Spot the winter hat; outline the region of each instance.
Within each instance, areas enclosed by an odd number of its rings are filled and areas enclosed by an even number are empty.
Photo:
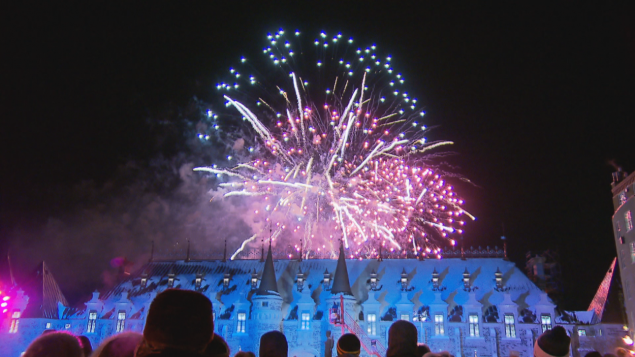
[[[425,355],[426,353],[431,352],[431,351],[428,345],[424,344],[418,344],[417,347],[417,356],[419,356],[420,357]]]
[[[31,343],[26,350],[23,356],[28,357],[79,357],[83,356],[83,352],[81,348],[80,343],[76,336],[65,332],[52,332],[40,336]]]
[[[345,355],[359,355],[361,351],[360,352],[361,347],[360,340],[354,334],[349,333],[342,335],[339,339],[337,343],[337,352],[338,356]]]
[[[260,340],[259,357],[288,357],[288,345],[286,337],[281,332],[273,330],[268,332],[263,335]]]
[[[413,357],[417,356],[417,329],[413,324],[405,320],[399,320],[392,324],[389,330],[388,343],[388,348],[386,354],[387,357],[394,357],[398,356],[402,357],[404,356]]]
[[[212,339],[214,326],[212,304],[210,300],[202,294],[194,291],[171,289],[167,289],[156,296],[150,306],[143,335],[146,341],[154,347],[172,347],[202,351]]]
[[[230,357],[230,350],[225,340],[218,334],[214,333],[214,336],[211,342],[207,346],[203,354],[204,355],[210,357]]]
[[[141,343],[144,336],[136,332],[124,332],[112,336],[103,342],[95,351],[92,357],[133,357],[137,348]]]
[[[568,356],[569,354],[570,339],[565,330],[562,326],[556,326],[552,329],[546,331],[539,336],[534,345],[534,357],[561,357]]]

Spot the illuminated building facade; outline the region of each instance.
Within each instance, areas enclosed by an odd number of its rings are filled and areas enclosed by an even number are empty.
[[[633,220],[635,213],[635,199],[634,195],[635,187],[635,173],[628,175],[619,169],[613,174],[612,193],[613,197],[614,213],[612,218],[617,255],[624,297],[624,305],[625,306],[629,329],[632,333],[635,329],[635,229],[633,229]]]
[[[564,326],[572,337],[572,356],[582,355],[593,349],[606,353],[622,343],[622,324],[602,324],[595,310],[574,312],[558,311],[547,295],[497,249],[475,249],[444,252],[446,258],[438,260],[392,259],[345,259],[342,247],[338,259],[275,259],[270,248],[266,259],[236,260],[155,260],[149,262],[105,294],[96,293],[80,307],[69,307],[45,263],[41,265],[34,291],[31,286],[15,287],[11,308],[18,318],[6,318],[0,327],[0,355],[17,357],[33,339],[47,329],[65,330],[88,337],[95,346],[108,337],[120,331],[143,331],[147,311],[156,294],[168,288],[195,290],[209,297],[214,307],[215,331],[227,341],[232,351],[258,351],[259,336],[270,330],[284,331],[289,343],[289,356],[305,357],[324,356],[328,338],[338,339],[343,332],[353,332],[361,338],[363,357],[376,353],[385,357],[389,327],[399,319],[411,321],[417,328],[420,342],[426,343],[434,350],[447,350],[458,356],[507,356],[515,350],[522,357],[532,357],[534,341],[544,331],[558,324]]]

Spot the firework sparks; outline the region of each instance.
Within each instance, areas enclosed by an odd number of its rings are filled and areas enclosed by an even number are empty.
[[[269,45],[262,50],[272,66],[260,72],[243,58],[239,69],[230,68],[235,84],[221,83],[217,85],[227,107],[231,107],[247,122],[255,137],[254,144],[241,162],[225,168],[199,167],[194,171],[205,171],[225,179],[220,185],[225,190],[224,197],[240,196],[251,201],[252,215],[262,222],[255,235],[244,241],[232,258],[264,232],[264,224],[276,223],[276,237],[301,238],[303,252],[308,255],[313,251],[337,247],[333,241],[340,237],[353,256],[368,257],[376,255],[381,246],[402,252],[438,256],[441,252],[439,244],[462,234],[463,215],[474,218],[460,207],[463,203],[443,177],[428,164],[427,151],[452,142],[426,142],[426,127],[418,122],[425,114],[415,99],[404,90],[404,77],[393,70],[391,56],[379,56],[375,45],[354,50],[353,39],[343,40],[340,33],[331,38],[323,31],[314,42],[314,51],[303,49],[299,31],[289,38],[281,31],[268,35]],[[314,68],[301,68],[313,62]]]

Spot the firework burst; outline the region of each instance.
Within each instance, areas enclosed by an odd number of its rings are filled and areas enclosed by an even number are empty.
[[[229,157],[225,166],[199,167],[194,170],[211,173],[224,180],[219,186],[223,198],[239,197],[249,201],[250,210],[243,213],[255,222],[256,235],[264,235],[268,227],[274,226],[274,237],[299,242],[296,247],[308,256],[313,252],[333,251],[339,238],[353,257],[373,257],[381,247],[405,254],[441,255],[439,247],[442,242],[454,244],[454,238],[462,234],[463,214],[472,217],[461,208],[463,202],[444,179],[442,172],[430,166],[431,149],[452,143],[446,141],[428,142],[425,137],[426,127],[420,123],[425,115],[417,100],[408,94],[403,76],[393,69],[391,56],[379,55],[376,45],[356,48],[352,38],[346,39],[340,34],[331,37],[322,31],[307,48],[298,31],[288,36],[281,30],[268,36],[268,46],[263,49],[267,67],[261,69],[243,57],[239,66],[230,68],[231,81],[218,83],[217,88],[233,116],[245,121],[252,135],[245,135],[233,147],[238,154]],[[256,239],[254,235],[239,247],[239,251]]]

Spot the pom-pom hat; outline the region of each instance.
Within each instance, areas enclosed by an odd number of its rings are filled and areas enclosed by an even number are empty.
[[[534,347],[534,357],[564,357],[569,355],[570,338],[567,334],[565,329],[561,326],[555,326],[554,328],[546,331],[542,334],[539,337],[536,341]]]

